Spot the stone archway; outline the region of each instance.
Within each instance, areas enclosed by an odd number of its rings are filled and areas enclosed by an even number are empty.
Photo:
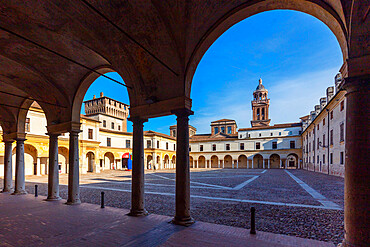
[[[219,161],[217,156],[215,155],[214,154],[211,158],[211,168],[218,168],[219,166]]]
[[[233,163],[232,158],[230,155],[226,155],[224,158],[224,168],[232,168],[232,161]]]
[[[164,158],[164,162],[163,167],[166,169],[170,168],[169,167],[169,159],[170,161],[169,156],[167,153]]]
[[[146,161],[146,169],[153,169],[153,159],[152,155],[148,155]]]
[[[198,168],[205,168],[206,164],[206,160],[204,156],[200,156],[198,159]]]
[[[172,168],[176,168],[176,155],[173,155],[171,160],[171,164]]]
[[[194,168],[194,164],[193,157],[191,156],[189,156],[189,166],[190,168]]]
[[[58,158],[59,172],[62,173],[68,173],[69,154],[69,152],[68,148],[64,147],[58,147]]]
[[[248,160],[246,156],[244,155],[240,155],[238,159],[238,168],[248,168],[247,164],[248,162]]]
[[[106,152],[104,155],[104,168],[107,169],[116,169],[114,161],[114,157],[113,153],[110,152]]]
[[[96,172],[95,165],[95,154],[93,152],[89,152],[86,154],[87,162],[87,171],[90,172]]]
[[[280,156],[277,154],[272,154],[269,159],[270,161],[269,160],[270,164],[270,168],[280,168]]]
[[[253,160],[253,164],[254,168],[263,169],[263,163],[264,161],[262,155],[258,154],[256,154],[255,156],[254,154]]]
[[[298,155],[294,153],[292,153],[288,155],[286,160],[286,164],[285,168],[288,169],[294,169],[298,168],[298,164],[299,160]]]

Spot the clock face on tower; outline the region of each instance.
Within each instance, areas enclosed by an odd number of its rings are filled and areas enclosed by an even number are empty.
[[[252,107],[253,117],[251,123],[252,127],[269,126],[271,120],[269,118],[269,103],[270,99],[268,99],[268,91],[262,84],[262,80],[260,77],[259,82],[259,84],[256,89],[253,93]]]

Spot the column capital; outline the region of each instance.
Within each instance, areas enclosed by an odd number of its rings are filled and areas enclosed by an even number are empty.
[[[348,94],[349,93],[350,93],[362,90],[365,92],[369,90],[369,87],[370,75],[367,75],[363,76],[358,76],[348,77],[344,78],[344,84],[342,85],[342,89],[346,90]]]
[[[136,117],[131,117],[127,119],[135,124],[142,124],[148,121],[148,119],[143,117],[138,116]]]
[[[61,135],[61,133],[53,133],[47,132],[49,133],[44,133],[47,135],[51,137],[57,137]]]
[[[171,111],[171,113],[176,115],[178,117],[187,117],[194,114],[195,113],[191,110],[187,108],[179,108],[181,109],[176,109]]]
[[[13,133],[3,134],[3,140],[16,140],[14,141],[22,140],[22,138],[25,142],[26,138],[26,133],[14,132]]]

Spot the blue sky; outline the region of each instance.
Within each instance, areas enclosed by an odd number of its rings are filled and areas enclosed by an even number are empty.
[[[326,88],[334,84],[334,77],[342,64],[342,54],[338,43],[334,35],[327,26],[317,19],[309,15],[295,11],[281,10],[276,10],[257,14],[233,26],[227,31],[211,46],[202,59],[197,69],[193,80],[191,96],[193,103],[194,116],[190,116],[190,124],[196,127],[199,133],[210,133],[210,122],[223,118],[236,119],[239,128],[250,127],[250,121],[252,116],[251,107],[252,94],[258,84],[258,78],[262,78],[264,86],[269,90],[271,124],[293,122],[298,122],[300,117],[308,114],[318,102],[320,97],[324,96]],[[129,103],[127,91],[124,87],[100,76],[91,86],[85,96],[85,100],[89,99],[103,91],[106,96],[116,99],[125,103]],[[152,130],[169,134],[169,126],[176,123],[176,116],[169,116],[149,120],[144,126],[145,130]],[[119,75],[115,73],[109,73],[108,76],[122,81]],[[129,122],[127,131],[132,131],[132,126]]]

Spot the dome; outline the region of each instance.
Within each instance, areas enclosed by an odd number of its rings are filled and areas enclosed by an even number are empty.
[[[259,84],[256,89],[255,91],[267,91],[267,89],[265,89],[265,88],[262,84],[262,80],[260,77],[259,82]]]

